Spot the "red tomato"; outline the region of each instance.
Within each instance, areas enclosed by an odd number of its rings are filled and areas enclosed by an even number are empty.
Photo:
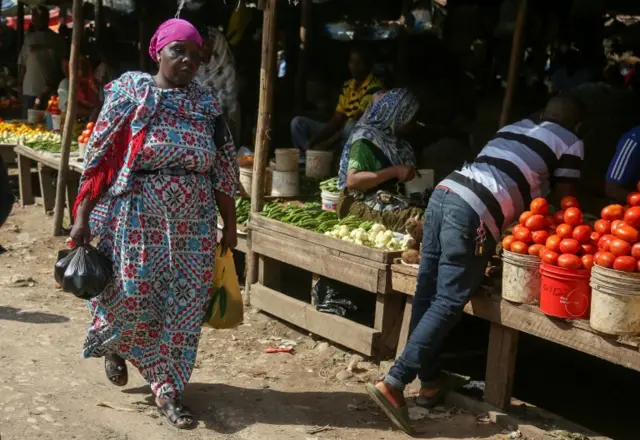
[[[545,245],[550,235],[548,231],[544,230],[539,230],[541,231],[536,231],[532,233],[532,239],[535,244],[540,244]]]
[[[511,245],[515,239],[513,235],[508,235],[502,239],[502,245],[503,249],[509,251],[511,247]]]
[[[95,125],[94,122],[89,122],[86,126],[86,127],[88,130],[92,130],[93,129]]]
[[[639,233],[637,229],[623,223],[622,225],[618,226],[614,233],[614,235],[631,244],[638,242],[639,237]]]
[[[533,215],[528,218],[525,223],[525,227],[532,231],[532,232],[541,230],[545,228],[546,226],[546,222],[544,216],[542,215],[536,214],[538,215]]]
[[[635,207],[640,206],[640,192],[631,192],[627,197],[627,204],[631,206],[631,207]]]
[[[563,239],[566,238],[571,238],[572,236],[573,231],[573,227],[567,224],[560,224],[556,229],[556,235]]]
[[[583,224],[583,215],[581,210],[574,207],[570,207],[565,210],[564,217],[564,223],[568,224],[572,226],[577,226]]]
[[[514,241],[511,245],[511,252],[517,253],[520,254],[527,254],[528,252],[528,248],[527,244],[521,241]]]
[[[633,206],[626,211],[624,217],[624,222],[628,225],[636,228],[640,227],[640,206]],[[640,193],[635,193],[639,195]]]
[[[559,255],[558,253],[548,249],[546,247],[542,249],[541,249],[539,253],[540,258],[541,257],[542,261],[548,264],[555,265],[557,265],[558,261]]]
[[[592,231],[591,229],[592,228],[587,225],[579,225],[574,228],[572,235],[572,237],[581,243],[585,243],[590,240],[590,236]]]
[[[605,207],[601,212],[602,219],[611,221],[616,220],[622,219],[624,212],[624,207],[618,204],[614,204]]]
[[[605,234],[607,235],[602,236],[598,243],[598,248],[602,251],[609,252],[609,247],[611,240],[618,238],[610,234]]]
[[[552,235],[547,239],[546,244],[546,248],[554,252],[559,252],[559,248],[560,242],[563,240],[557,235]]]
[[[600,233],[596,232],[592,232],[590,235],[590,239],[594,242],[597,243],[601,237],[602,236]]]
[[[583,267],[588,270],[591,270],[595,262],[595,258],[593,255],[587,254],[589,255],[583,255],[581,259]]]
[[[610,233],[611,225],[611,221],[600,219],[602,220],[597,220],[594,225],[594,230],[602,235]]]
[[[544,215],[548,212],[549,206],[547,201],[543,198],[537,198],[532,201],[530,207],[532,213],[533,211],[533,214],[540,215]]]
[[[580,243],[576,240],[572,238],[566,238],[568,239],[563,239],[560,243],[559,247],[560,251],[564,254],[577,254],[581,249]]]
[[[597,264],[602,267],[608,268],[612,268],[615,260],[616,258],[612,253],[608,252],[599,252],[596,258],[596,264]]]
[[[561,207],[564,211],[568,208],[574,207],[579,208],[580,206],[578,201],[575,197],[571,196],[566,196],[561,199]]]
[[[632,256],[637,259],[640,259],[640,243],[637,243],[633,245],[631,249],[631,256]]]
[[[91,133],[89,130],[84,130],[82,133],[83,136],[86,137],[90,137]]]
[[[84,136],[79,136],[78,139],[78,143],[83,143],[82,141],[83,137]]]
[[[620,256],[615,259],[613,265],[613,269],[626,272],[632,272],[636,271],[637,263],[636,259],[630,256]]]
[[[586,255],[592,255],[596,253],[598,249],[597,245],[596,245],[592,243],[585,243],[581,245],[582,253]]]
[[[615,232],[620,225],[624,224],[624,221],[622,220],[615,220],[611,222],[611,233],[614,234],[615,234]]]
[[[526,224],[526,221],[534,214],[530,211],[526,211],[522,213],[519,218],[519,223],[523,226],[527,225]]]
[[[565,268],[572,269],[578,269],[582,268],[582,262],[581,258],[576,255],[570,254],[561,254],[558,258],[558,266]]]
[[[528,254],[534,256],[539,256],[539,254],[542,248],[544,248],[545,247],[541,244],[532,244],[528,249]]]
[[[617,238],[614,239],[609,242],[609,251],[617,257],[624,256],[628,256],[631,251],[631,245],[624,240]]]
[[[530,243],[532,240],[532,236],[531,232],[528,228],[520,226],[516,231],[515,229],[513,234],[516,240],[520,241],[526,244]],[[513,248],[513,243],[512,246]]]
[[[559,210],[554,213],[554,223],[557,225],[564,223],[564,210]]]
[[[640,181],[638,181],[637,186],[638,191],[640,191]]]

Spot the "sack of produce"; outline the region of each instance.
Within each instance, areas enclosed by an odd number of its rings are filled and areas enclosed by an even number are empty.
[[[59,252],[54,272],[56,282],[60,285],[63,291],[73,294],[79,298],[88,300],[101,294],[108,285],[112,278],[113,274],[112,264],[110,260],[90,245],[78,246],[70,250],[64,250]]]

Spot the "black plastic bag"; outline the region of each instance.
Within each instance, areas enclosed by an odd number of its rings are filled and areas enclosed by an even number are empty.
[[[88,300],[101,294],[105,289],[111,280],[113,273],[112,264],[110,260],[90,245],[78,246],[73,249],[60,251],[58,257],[55,267],[55,277],[56,281],[61,287],[63,291],[71,293],[77,297],[83,299]]]
[[[331,279],[321,277],[314,286],[311,293],[316,310],[325,313],[333,314],[339,316],[352,320],[361,324],[370,326],[373,325],[372,319],[375,308],[375,295],[371,295],[359,289]]]

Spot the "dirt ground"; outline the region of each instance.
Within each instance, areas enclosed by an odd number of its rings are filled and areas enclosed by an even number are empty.
[[[64,239],[51,237],[52,219],[45,214],[41,205],[23,209],[17,207],[0,233],[0,243],[9,251],[0,257],[0,431],[3,440],[57,439],[145,440],[176,439],[322,440],[345,439],[395,440],[408,437],[394,428],[363,392],[364,383],[380,376],[379,366],[366,361],[287,326],[254,310],[247,310],[244,324],[234,331],[203,330],[196,368],[184,400],[200,421],[196,430],[177,431],[156,414],[150,399],[150,390],[138,374],[130,370],[129,385],[121,389],[109,385],[100,359],[81,359],[80,352],[89,318],[86,303],[56,289],[52,274],[57,251],[64,247]],[[442,407],[430,414],[416,413],[418,438],[443,439],[506,439],[508,435],[497,426],[477,423],[478,416],[456,408]],[[263,354],[264,347],[295,344],[295,354]],[[343,373],[350,363],[356,366],[353,374]]]

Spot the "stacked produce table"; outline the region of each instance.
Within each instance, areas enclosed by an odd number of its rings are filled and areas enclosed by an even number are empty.
[[[37,168],[44,208],[46,212],[53,210],[55,203],[55,175],[59,169],[60,153],[56,153],[36,150],[20,143],[13,148],[17,158],[19,173],[19,179],[20,197],[22,206],[30,205],[35,202],[33,194],[31,172],[32,166],[36,165]],[[71,211],[77,194],[80,175],[82,172],[82,162],[77,152],[72,152],[69,161],[69,173],[67,179],[67,205],[69,209],[69,217],[72,218]]]
[[[502,299],[499,293],[484,288],[476,293],[465,307],[464,312],[491,322],[486,373],[485,401],[505,410],[510,404],[519,332],[524,332],[640,372],[640,337],[603,336],[590,327],[588,320],[576,320],[572,321],[549,318],[541,312],[537,306],[523,304],[519,305]],[[404,293],[407,297],[397,354],[401,353],[407,341],[411,311],[411,306],[416,285],[417,269],[401,264],[393,264],[391,268],[391,280],[392,288],[395,292]]]
[[[390,264],[400,253],[367,247],[288,224],[260,215],[251,215],[249,223],[251,250],[259,256],[259,281],[251,287],[251,304],[266,312],[316,334],[368,356],[385,356],[395,351],[401,322],[405,296],[392,290]],[[294,298],[284,293],[288,283],[295,282],[297,291],[311,291],[313,275],[321,276],[350,285],[376,296],[375,319],[373,329],[341,317],[317,311],[311,302]],[[306,277],[292,281],[293,275],[285,272],[283,263],[305,270]]]

